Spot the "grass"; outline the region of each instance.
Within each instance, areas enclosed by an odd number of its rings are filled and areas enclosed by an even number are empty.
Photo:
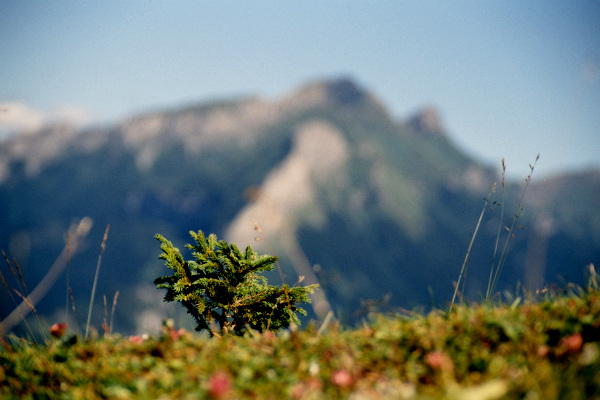
[[[435,310],[425,315],[408,312],[392,315],[371,312],[363,325],[357,328],[343,328],[328,319],[318,327],[312,324],[303,330],[295,328],[277,333],[249,331],[242,337],[231,335],[215,338],[175,328],[172,322],[166,321],[161,334],[155,337],[145,335],[126,337],[111,332],[118,292],[113,299],[109,326],[107,300],[104,296],[104,337],[99,337],[95,328],[89,336],[91,314],[97,280],[109,228],[105,232],[97,265],[84,337],[69,331],[65,323],[42,327],[17,264],[4,257],[20,290],[13,290],[36,315],[42,339],[38,341],[29,325],[30,340],[4,334],[0,323],[0,399],[282,399],[458,399],[462,400],[523,399],[600,399],[600,297],[599,276],[590,264],[588,288],[568,286],[562,291],[554,288],[516,296],[512,304],[504,304],[501,299],[491,302],[513,233],[523,209],[522,200],[530,180],[528,176],[502,250],[498,255],[504,208],[504,166],[503,161],[501,215],[485,301],[481,304],[464,305],[459,289],[461,282],[463,291],[469,255],[491,195],[491,189],[470,241],[448,311]],[[4,277],[0,274],[3,285],[12,293]],[[67,280],[67,296],[73,297]],[[458,294],[461,302],[454,305]]]
[[[505,262],[511,240],[514,236],[514,230],[519,218],[523,213],[524,209],[523,204],[523,199],[531,181],[532,175],[540,155],[538,154],[533,164],[529,164],[530,172],[526,178],[524,186],[520,196],[518,205],[513,217],[510,227],[504,225],[504,229],[508,232],[498,259],[498,247],[502,232],[505,202],[505,181],[506,165],[503,157],[501,161],[502,169],[501,183],[502,189],[502,198],[500,203],[493,201],[492,206],[501,206],[499,223],[495,243],[489,278],[485,298],[485,302],[490,302],[496,290],[500,274]],[[470,238],[466,254],[459,275],[451,301],[453,307],[462,282],[464,292],[465,279],[466,271],[471,250],[481,224],[485,211],[489,208],[493,211],[489,204],[492,194],[497,190],[495,182],[490,188],[488,195],[484,199],[484,205],[481,212],[473,233]],[[462,300],[462,296],[459,296]]]
[[[282,398],[319,399],[600,399],[600,294],[595,273],[588,289],[574,288],[560,292],[547,291],[531,297],[519,306],[479,304],[453,307],[449,312],[434,311],[426,315],[393,315],[373,314],[369,322],[355,329],[342,329],[333,325],[320,334],[313,325],[303,330],[283,331],[278,334],[252,332],[243,337],[228,336],[217,339],[176,329],[170,324],[165,324],[162,334],[155,337],[109,335],[85,340],[75,334],[37,344],[12,337],[0,352],[0,399],[36,398],[85,399],[123,398],[138,399],[212,399],[278,399]]]
[[[11,288],[0,271],[0,277],[15,306],[15,309],[5,318],[0,322],[0,336],[4,337],[4,334],[9,332],[23,320],[31,336],[35,337],[33,330],[30,328],[25,319],[28,314],[33,311],[38,327],[45,323],[34,306],[44,297],[49,288],[53,286],[65,266],[69,264],[70,255],[77,251],[83,240],[88,234],[92,225],[92,220],[88,216],[75,223],[72,224],[67,234],[68,239],[65,247],[46,274],[30,293],[21,273],[16,260],[14,260],[14,269],[8,257],[2,252],[6,262],[13,276],[17,288]],[[13,291],[23,300],[20,304],[13,295]],[[39,333],[44,334],[45,330],[40,328]],[[70,289],[67,282],[68,291]]]
[[[110,226],[111,225],[107,225],[103,238],[101,245],[101,251],[99,256],[95,273],[95,277],[93,283],[90,302],[85,332],[85,338],[88,338],[89,331],[92,311],[95,297],[95,293],[99,276],[99,272],[103,255],[106,247],[106,243]],[[106,299],[105,302],[106,305]]]

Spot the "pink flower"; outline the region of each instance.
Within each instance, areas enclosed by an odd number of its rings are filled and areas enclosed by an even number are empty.
[[[296,399],[300,399],[307,395],[309,398],[311,394],[315,394],[322,390],[323,383],[317,378],[313,377],[306,381],[297,383],[292,389],[291,396]]]
[[[135,344],[140,344],[144,341],[143,340],[142,336],[138,335],[134,336],[130,336],[129,338],[130,342],[137,343]]]
[[[64,322],[60,322],[62,323],[55,323],[50,329],[50,334],[55,337],[58,338],[62,337],[68,327],[68,324]]]
[[[295,399],[301,399],[305,394],[305,385],[302,384],[302,383],[298,383],[292,388],[291,397]]]
[[[575,333],[575,334],[565,337],[561,340],[561,344],[565,349],[568,353],[574,353],[578,352],[581,348],[583,344],[583,339],[581,333]]]
[[[263,332],[263,337],[266,339],[271,340],[275,338],[275,335],[270,331],[268,330]]]
[[[541,345],[540,347],[539,345],[537,352],[538,356],[542,357],[546,357],[548,356],[550,352],[550,348],[549,347],[545,345]]]
[[[335,372],[334,372],[331,377],[331,381],[337,386],[342,387],[348,387],[352,385],[353,381],[353,379],[349,372],[345,370],[339,370]]]
[[[425,363],[435,370],[447,371],[453,369],[453,363],[449,356],[445,352],[441,351],[435,351],[428,353],[425,357]]]
[[[209,377],[208,384],[208,393],[211,398],[216,399],[224,399],[228,397],[232,388],[232,381],[230,375],[224,372],[216,372]]]
[[[184,328],[180,328],[179,330],[172,328],[170,330],[170,336],[172,340],[176,340],[178,339],[186,333],[186,331]]]

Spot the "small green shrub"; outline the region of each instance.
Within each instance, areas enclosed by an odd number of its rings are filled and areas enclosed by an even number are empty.
[[[317,285],[301,287],[277,286],[268,285],[265,277],[258,274],[273,269],[278,258],[266,255],[260,256],[248,246],[243,254],[235,244],[229,244],[224,241],[218,241],[216,235],[212,234],[206,238],[202,231],[190,233],[196,244],[185,246],[193,252],[194,261],[185,261],[179,250],[160,234],[155,236],[161,243],[162,254],[160,258],[165,260],[166,266],[174,271],[172,275],[157,278],[154,282],[158,288],[166,289],[165,302],[179,301],[194,318],[197,324],[196,330],[209,332],[212,337],[227,334],[243,335],[249,328],[262,332],[268,330],[276,331],[282,328],[287,328],[292,323],[299,324],[297,313],[306,315],[305,310],[296,305],[301,302],[309,302],[308,294],[313,292]]]

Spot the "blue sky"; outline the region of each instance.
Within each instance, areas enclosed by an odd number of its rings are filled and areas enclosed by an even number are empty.
[[[510,175],[525,176],[538,151],[542,155],[535,174],[548,175],[566,169],[578,169],[600,164],[600,1],[463,1],[457,2],[411,1],[225,1],[146,1],[0,1],[0,135],[16,127],[32,128],[48,120],[69,117],[84,122],[111,123],[142,112],[220,98],[253,94],[273,100],[309,81],[322,77],[350,76],[377,95],[397,118],[404,118],[425,105],[436,105],[452,138],[467,152],[498,167],[501,156],[506,158]]]

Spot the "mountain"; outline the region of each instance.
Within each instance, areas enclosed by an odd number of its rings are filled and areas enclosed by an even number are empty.
[[[68,273],[63,271],[37,308],[53,322],[65,317],[67,277],[75,299],[80,326],[85,316],[106,227],[111,225],[102,255],[93,323],[98,327],[105,315],[101,295],[107,296],[109,308],[116,290],[120,292],[115,317],[116,330],[124,333],[149,329],[167,315],[185,320],[177,306],[162,303],[162,293],[152,285],[153,279],[166,273],[154,234],[159,232],[181,248],[190,241],[188,231],[201,229],[243,246],[250,244],[259,252],[279,255],[286,282],[292,284],[304,275],[304,284],[318,281],[322,286],[313,299],[313,317],[322,318],[330,308],[343,322],[357,322],[374,303],[392,309],[448,305],[467,249],[470,232],[475,228],[491,183],[499,182],[493,200],[502,201],[499,169],[469,157],[451,141],[435,108],[425,108],[406,121],[396,121],[377,97],[352,80],[343,78],[313,82],[275,101],[250,98],[213,102],[141,115],[112,126],[78,130],[66,125],[50,126],[34,134],[16,136],[0,145],[0,248],[17,261],[30,289],[40,282],[64,247],[70,226],[85,218],[89,232],[78,248],[74,231],[69,236]],[[504,265],[498,289],[516,290],[518,284],[533,290],[562,279],[582,284],[587,264],[600,264],[600,213],[596,204],[600,191],[600,170],[591,170],[537,181],[535,175],[523,201],[524,211]],[[486,290],[500,214],[498,205],[485,214],[468,262],[465,292],[470,299],[480,300]],[[525,182],[506,182],[504,224],[511,224]],[[2,288],[0,315],[4,319],[15,305]],[[279,273],[269,276],[270,283],[280,283]],[[8,267],[2,273],[9,281],[13,280]]]

